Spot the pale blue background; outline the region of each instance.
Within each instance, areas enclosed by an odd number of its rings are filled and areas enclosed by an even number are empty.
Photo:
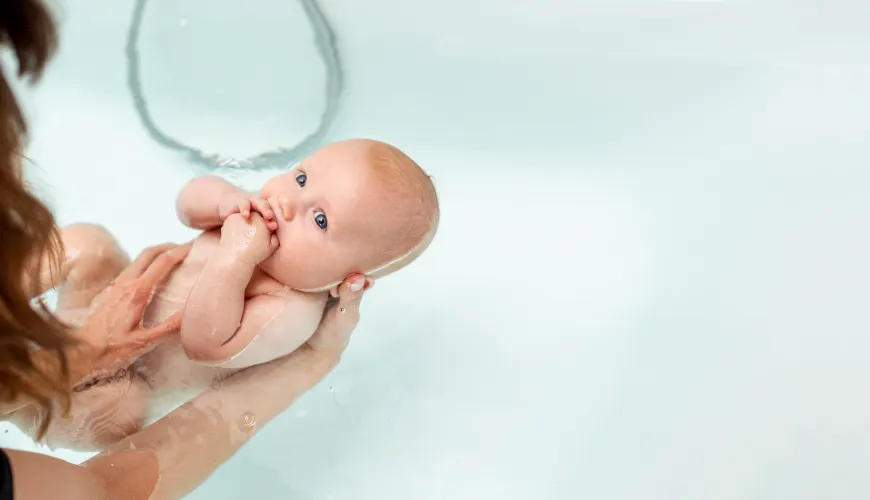
[[[331,137],[367,136],[391,141],[410,153],[435,178],[442,199],[443,223],[434,245],[415,265],[379,283],[364,303],[363,319],[344,362],[326,381],[278,418],[190,498],[490,500],[841,500],[870,498],[868,255],[870,88],[870,8],[864,0],[668,1],[324,0],[321,4],[334,25],[347,70],[345,99]],[[37,91],[24,93],[33,124],[32,177],[63,223],[86,221],[105,223],[131,253],[164,240],[182,241],[193,234],[174,219],[173,198],[194,170],[149,140],[136,119],[125,84],[123,49],[132,0],[65,1],[63,50]],[[207,149],[245,155],[298,140],[313,127],[323,105],[324,74],[299,4],[294,1],[152,0],[140,41],[145,89],[158,123],[174,136]],[[3,445],[28,446],[14,430],[1,435]],[[241,181],[255,187],[264,177],[251,175]]]

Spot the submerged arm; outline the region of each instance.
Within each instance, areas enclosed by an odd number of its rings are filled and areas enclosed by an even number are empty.
[[[341,286],[339,303],[325,314],[315,334],[307,344],[289,356],[244,370],[225,380],[221,389],[209,390],[146,428],[112,446],[79,467],[49,456],[19,451],[8,451],[13,467],[16,498],[63,498],[71,500],[84,500],[109,498],[171,500],[183,498],[204,481],[252,437],[261,428],[317,383],[336,365],[359,318],[359,303],[363,292],[351,292],[347,282]],[[44,477],[52,477],[54,481],[45,481]]]

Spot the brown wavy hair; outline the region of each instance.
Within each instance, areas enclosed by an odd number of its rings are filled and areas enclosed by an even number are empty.
[[[22,169],[23,151],[27,137],[27,123],[4,70],[0,66],[0,402],[7,403],[26,401],[40,405],[50,417],[53,403],[60,402],[65,411],[69,408],[69,375],[65,350],[73,342],[64,325],[48,312],[44,305],[32,306],[32,298],[39,293],[40,274],[48,267],[55,269],[62,251],[58,231],[52,212],[25,186]],[[41,0],[0,0],[0,46],[11,49],[18,62],[17,77],[36,83],[42,75],[44,68],[55,53],[58,37],[56,24],[47,6]],[[52,354],[50,361],[37,364],[33,355],[37,352]],[[41,423],[36,439],[41,439],[50,423],[46,417]]]

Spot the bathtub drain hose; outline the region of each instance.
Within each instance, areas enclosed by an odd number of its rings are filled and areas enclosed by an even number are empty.
[[[300,160],[318,147],[334,121],[343,89],[343,71],[337,47],[335,34],[324,14],[315,0],[299,0],[313,29],[316,47],[327,71],[326,96],[326,104],[315,130],[295,145],[264,152],[246,159],[225,157],[217,153],[207,153],[167,135],[156,125],[150,112],[142,89],[140,64],[137,46],[147,0],[136,0],[130,26],[128,31],[125,51],[127,62],[127,80],[137,114],[144,127],[152,139],[164,147],[184,153],[189,160],[209,170],[225,167],[240,170],[257,170],[273,168],[282,168]]]

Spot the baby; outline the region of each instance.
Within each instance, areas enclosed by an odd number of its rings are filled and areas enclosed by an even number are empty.
[[[198,177],[185,186],[177,200],[177,213],[184,224],[204,231],[193,243],[188,257],[157,291],[143,318],[145,326],[158,323],[183,308],[181,342],[187,356],[197,362],[225,368],[241,368],[283,357],[305,343],[318,326],[331,291],[352,273],[360,272],[377,279],[409,264],[425,250],[435,235],[439,216],[437,194],[428,176],[414,161],[393,146],[371,140],[346,140],[325,146],[287,173],[268,180],[257,196],[246,193],[216,176]]]
[[[180,312],[182,316],[181,335],[154,346],[114,376],[95,378],[77,386],[72,397],[72,415],[56,415],[49,428],[45,444],[77,450],[97,450],[118,441],[241,368],[278,358],[298,348],[315,332],[334,287],[351,274],[360,272],[377,279],[410,264],[431,242],[438,226],[439,210],[436,192],[428,176],[408,157],[392,146],[372,140],[350,140],[329,144],[301,162],[300,166],[268,181],[257,196],[246,193],[217,177],[209,176],[194,179],[181,191],[176,204],[183,223],[205,231],[192,242],[188,256],[155,292],[142,320],[146,328]],[[98,226],[79,224],[66,227],[62,233],[66,255],[58,276],[45,276],[44,289],[57,287],[57,317],[74,324],[86,316],[93,300],[130,262],[110,233]],[[7,417],[22,430],[33,435],[44,417],[37,407],[25,407]]]

